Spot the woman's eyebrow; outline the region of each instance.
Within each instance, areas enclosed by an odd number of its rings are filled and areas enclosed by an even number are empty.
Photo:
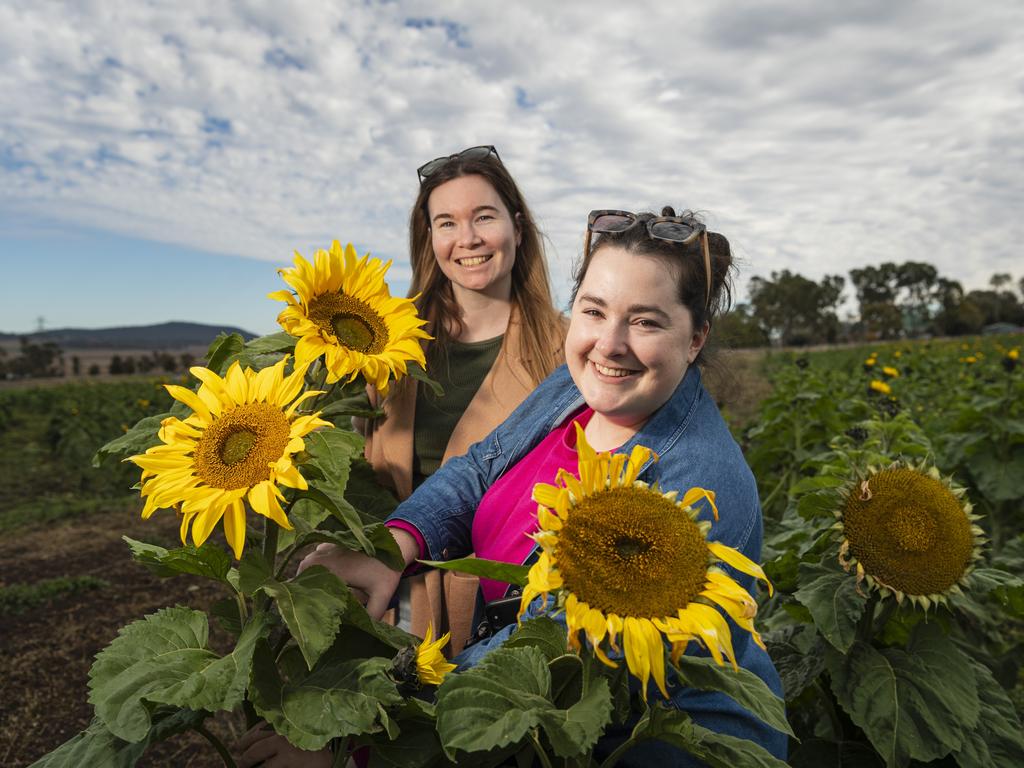
[[[627,314],[655,314],[661,316],[667,320],[671,319],[668,313],[656,306],[639,304],[632,304],[627,309]],[[583,294],[579,297],[581,301],[588,301],[598,306],[603,308],[608,306],[606,301],[600,297],[592,294]]]
[[[490,211],[498,212],[499,209],[495,206],[487,204],[478,206],[472,210],[472,214],[475,215],[485,210]],[[435,215],[432,220],[436,222],[441,219],[451,219],[455,217],[451,214],[442,212]]]

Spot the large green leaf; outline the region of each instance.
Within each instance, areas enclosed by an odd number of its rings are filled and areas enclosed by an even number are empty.
[[[369,768],[428,768],[444,761],[442,748],[435,728],[436,714],[434,705],[415,698],[408,698],[398,709],[389,713],[392,719],[400,728],[399,738],[391,738],[386,731],[357,738],[357,744],[371,746]]]
[[[530,565],[520,565],[478,558],[470,557],[446,561],[435,561],[423,560],[417,561],[426,566],[461,572],[520,586],[527,584]]]
[[[241,703],[245,691],[254,644],[266,631],[265,617],[261,615],[253,618],[243,631],[233,652],[222,658],[207,647],[208,621],[204,613],[179,606],[162,610],[122,628],[117,638],[98,655],[90,671],[90,701],[95,707],[96,715],[116,737],[132,742],[142,740],[151,727],[150,703],[161,703],[197,710],[215,711],[232,709]]]
[[[457,751],[480,752],[517,743],[541,723],[541,714],[555,708],[548,698],[550,687],[550,676],[543,653],[535,647],[500,648],[488,654],[480,664],[465,672],[447,677],[437,692],[437,729],[446,753],[454,761]]]
[[[660,706],[653,706],[643,717],[634,730],[634,735],[639,739],[660,739],[687,751],[714,768],[782,768],[787,764],[776,758],[761,746],[749,740],[709,730],[698,725],[684,712]]]
[[[968,733],[976,727],[980,708],[975,675],[967,657],[932,624],[920,624],[915,629],[907,651],[895,648],[877,649],[863,642],[854,643],[845,657],[831,649],[826,650],[826,663],[837,700],[856,725],[862,729],[890,768],[907,765],[911,759],[927,762],[961,748]]]
[[[884,764],[870,745],[862,742],[847,741],[837,742],[820,739],[806,739],[790,756],[790,764],[795,768],[883,768]]]
[[[789,735],[794,735],[786,716],[785,703],[772,692],[760,677],[741,666],[737,669],[721,667],[711,658],[683,654],[675,667],[684,684],[704,690],[716,690],[725,693],[773,728]]]
[[[158,435],[162,421],[170,416],[169,412],[143,418],[124,434],[108,442],[98,449],[92,459],[92,467],[100,468],[109,457],[125,457],[144,453],[147,449],[160,443]]]
[[[253,354],[265,354],[286,352],[294,348],[298,338],[292,336],[284,331],[255,338],[245,344],[246,351]]]
[[[977,593],[991,595],[1008,611],[1018,617],[1024,616],[1024,580],[1004,570],[996,568],[977,568],[970,575],[970,587],[967,593],[973,596]]]
[[[266,564],[263,560],[246,558],[240,567],[242,590],[248,593],[262,591],[273,599],[294,640],[298,645],[309,668],[313,667],[323,652],[332,645],[343,616],[354,601],[347,587],[332,573],[321,566],[313,566],[287,581],[278,581],[265,570]]]
[[[222,375],[227,368],[230,361],[236,358],[244,350],[245,340],[239,333],[226,334],[222,332],[212,341],[206,354],[207,362],[206,367]]]
[[[122,536],[123,540],[127,543],[135,560],[157,575],[163,577],[184,574],[196,575],[228,583],[228,574],[231,568],[231,556],[209,541],[199,548],[189,545],[171,550]]]
[[[557,756],[566,758],[578,755],[591,749],[602,734],[605,726],[610,722],[612,709],[611,696],[607,680],[597,677],[589,685],[581,698],[567,709],[546,709],[541,715],[541,722],[544,732]]]
[[[966,732],[963,746],[955,755],[958,764],[963,768],[987,768],[991,766],[1009,766],[1021,764],[1024,759],[1024,729],[1013,705],[1006,693],[984,665],[973,659],[968,659],[977,680],[977,689],[981,707],[977,728]]]
[[[512,634],[503,646],[507,648],[533,646],[538,647],[549,661],[562,656],[568,652],[567,633],[565,625],[561,624],[546,616],[541,616],[523,622]]]
[[[361,456],[356,456],[351,463],[348,483],[345,489],[345,497],[359,512],[364,519],[382,522],[396,508],[398,501],[394,494],[379,482],[371,465]]]
[[[845,652],[855,640],[857,624],[864,612],[867,602],[866,598],[857,592],[855,577],[838,568],[824,564],[801,563],[799,567],[799,586],[794,595],[810,612],[819,631],[837,650]]]
[[[1020,499],[1024,496],[1024,488],[1020,481],[1024,474],[1024,445],[1015,447],[1009,458],[1000,457],[995,451],[978,451],[967,460],[968,467],[980,490],[989,500],[995,503]]]
[[[374,556],[394,570],[404,570],[405,562],[400,549],[389,528],[380,523],[373,523],[363,529],[364,537],[370,541],[374,551]],[[349,550],[360,551],[364,549],[355,534],[349,530],[334,531],[320,529],[304,533],[296,538],[295,546],[301,548],[314,543],[332,543]]]
[[[814,682],[824,669],[824,642],[811,624],[798,627],[790,627],[763,635],[770,657],[779,674],[787,702],[795,699],[810,685]]]
[[[349,660],[319,665],[306,677],[285,682],[278,672],[271,650],[265,642],[260,642],[253,657],[253,671],[250,696],[257,713],[295,746],[307,750],[320,750],[331,738],[355,736],[382,730],[386,714],[382,708],[400,703],[403,699],[387,674],[392,659],[383,657]]]
[[[29,768],[131,768],[152,744],[201,723],[207,713],[185,710],[158,711],[152,716],[153,724],[143,739],[135,742],[128,742],[117,737],[107,729],[99,719],[95,719],[86,729],[32,764]]]

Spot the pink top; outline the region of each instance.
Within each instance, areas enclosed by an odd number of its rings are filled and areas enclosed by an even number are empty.
[[[528,536],[537,530],[536,502],[532,498],[533,487],[538,483],[554,484],[559,468],[577,474],[575,422],[585,427],[594,413],[586,406],[550,433],[486,491],[479,504],[473,521],[471,534],[475,555],[487,559],[519,564],[527,558],[536,543]],[[505,594],[509,584],[481,578],[481,587],[485,602],[500,598]],[[421,553],[426,552],[425,540],[415,526],[397,519],[386,525],[406,531],[416,539]]]

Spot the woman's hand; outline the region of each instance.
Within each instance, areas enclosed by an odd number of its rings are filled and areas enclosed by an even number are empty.
[[[324,768],[332,768],[333,757],[328,748],[315,752],[302,750],[294,746],[283,737],[279,735],[265,722],[261,722],[248,731],[235,746],[234,751],[237,768]]]
[[[332,544],[322,543],[301,561],[298,567],[299,573],[312,566],[319,565],[326,568],[348,585],[364,604],[370,616],[379,620],[385,613],[397,588],[401,575],[380,561],[363,553],[348,550]],[[419,557],[419,549],[415,539],[408,532],[398,529],[389,529],[401,549],[406,566]]]

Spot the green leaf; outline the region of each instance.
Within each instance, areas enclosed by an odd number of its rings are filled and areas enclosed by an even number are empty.
[[[294,491],[295,497],[299,499],[307,499],[313,501],[328,510],[334,517],[345,525],[355,538],[359,545],[360,549],[370,556],[376,556],[375,547],[363,530],[363,524],[354,508],[344,499],[338,499],[319,489],[312,486],[307,489]]]
[[[795,768],[883,768],[884,764],[870,745],[862,742],[846,741],[836,742],[819,739],[805,739],[790,757],[790,764]]]
[[[856,578],[835,566],[800,563],[798,581],[800,585],[793,596],[809,610],[819,631],[837,650],[845,652],[855,640],[857,624],[866,608],[867,599],[856,591]]]
[[[127,543],[135,560],[160,577],[167,577],[182,573],[200,576],[228,583],[227,576],[231,568],[231,556],[209,541],[199,548],[189,545],[171,550],[122,536],[123,540]]]
[[[323,652],[331,646],[338,631],[342,617],[354,602],[348,589],[335,575],[321,566],[313,566],[287,581],[280,581],[268,576],[252,591],[261,590],[273,599],[284,621],[302,653],[308,667],[312,669]],[[247,576],[243,570],[243,580]]]
[[[253,657],[253,671],[250,696],[257,713],[273,726],[276,731],[298,748],[313,751],[321,749],[334,737],[347,737],[380,731],[386,714],[382,708],[400,703],[402,698],[387,673],[392,659],[379,657],[319,665],[307,677],[285,683],[278,672],[269,645],[260,642]]]
[[[721,667],[711,658],[683,654],[675,668],[683,684],[705,690],[715,690],[723,692],[772,727],[789,735],[794,735],[786,716],[785,703],[772,692],[759,676],[742,667],[736,669]]]
[[[808,643],[796,633],[803,628],[788,628],[787,636],[774,638],[775,633],[766,633],[762,636],[766,643],[768,652],[779,675],[787,702],[795,699],[815,681],[824,669],[824,642],[812,626],[807,626],[806,631],[812,639]]]
[[[253,354],[270,354],[274,353],[287,352],[293,349],[297,342],[297,338],[292,336],[286,332],[280,332],[255,338],[245,343],[244,347],[247,352]]]
[[[440,763],[443,759],[442,748],[435,728],[436,714],[432,705],[415,698],[406,700],[402,706],[390,715],[400,727],[399,737],[393,740],[386,732],[357,738],[359,745],[370,745],[370,768],[423,768]]]
[[[1024,616],[1024,580],[1004,570],[997,568],[976,568],[969,577],[970,583],[968,594],[980,593],[990,595],[1012,614],[1019,617]]]
[[[1019,479],[1024,476],[1024,446],[1018,446],[1008,458],[1001,457],[996,451],[980,450],[968,458],[967,465],[981,492],[994,503],[1013,501],[1024,497],[1024,490]]]
[[[977,689],[980,702],[980,712],[977,728],[966,732],[963,747],[956,754],[957,763],[963,768],[986,768],[990,766],[1015,765],[1019,764],[1024,753],[1024,730],[1013,704],[1006,693],[992,675],[988,668],[974,659],[968,659],[977,681]]]
[[[527,583],[530,566],[526,565],[519,565],[479,558],[470,557],[446,561],[440,561],[418,560],[421,564],[430,567],[461,572],[515,585],[522,586]]]
[[[118,637],[98,655],[90,671],[90,701],[95,707],[96,714],[114,735],[127,741],[140,741],[151,728],[150,703],[164,703],[174,706],[207,711],[230,710],[240,704],[244,695],[254,643],[266,631],[265,616],[254,617],[243,632],[233,652],[222,658],[207,647],[208,621],[204,613],[179,606],[161,610],[121,629]]]
[[[345,498],[366,519],[383,522],[397,506],[398,501],[392,492],[380,484],[371,465],[362,456],[353,458],[350,468],[349,480],[345,490]]]
[[[568,652],[567,633],[566,627],[547,616],[542,616],[522,622],[502,647],[508,648],[533,646],[539,648],[549,661],[562,656]]]
[[[980,707],[975,676],[968,659],[932,624],[916,626],[907,651],[895,648],[877,649],[858,640],[845,657],[831,649],[826,650],[826,663],[837,700],[855,724],[861,728],[889,767],[907,765],[911,759],[928,762],[961,748],[969,732],[977,725]]]
[[[143,453],[149,448],[161,443],[158,435],[162,421],[170,416],[169,412],[143,418],[124,434],[104,444],[95,454],[92,459],[92,466],[99,469],[109,457],[126,457]]]
[[[591,682],[583,696],[568,709],[557,709],[545,710],[541,715],[541,724],[557,756],[567,758],[589,751],[596,743],[611,718],[612,707],[611,696],[607,680],[598,678]]]
[[[422,384],[427,386],[431,389],[434,396],[438,398],[443,397],[444,391],[443,387],[436,381],[428,376],[424,368],[417,363],[412,363],[407,366],[407,372],[410,377]]]
[[[638,739],[660,739],[689,752],[714,768],[783,768],[787,764],[776,758],[761,746],[749,740],[709,730],[698,725],[685,712],[656,705],[645,714],[634,729],[634,736]]]
[[[447,756],[454,761],[457,751],[480,752],[517,743],[541,723],[541,714],[555,708],[548,699],[550,679],[546,661],[541,651],[535,647],[513,648],[502,647],[488,654],[479,665],[462,673],[448,676],[439,688],[437,694],[437,730]]]
[[[151,744],[200,724],[206,718],[206,713],[180,710],[158,711],[153,714],[153,725],[142,740],[135,742],[128,742],[118,738],[107,729],[100,720],[94,719],[88,727],[56,749],[32,764],[30,768],[126,768],[133,768]]]
[[[238,333],[227,334],[222,332],[212,341],[206,354],[207,363],[206,367],[222,376],[228,365],[229,361],[240,354],[245,347],[245,339]]]

